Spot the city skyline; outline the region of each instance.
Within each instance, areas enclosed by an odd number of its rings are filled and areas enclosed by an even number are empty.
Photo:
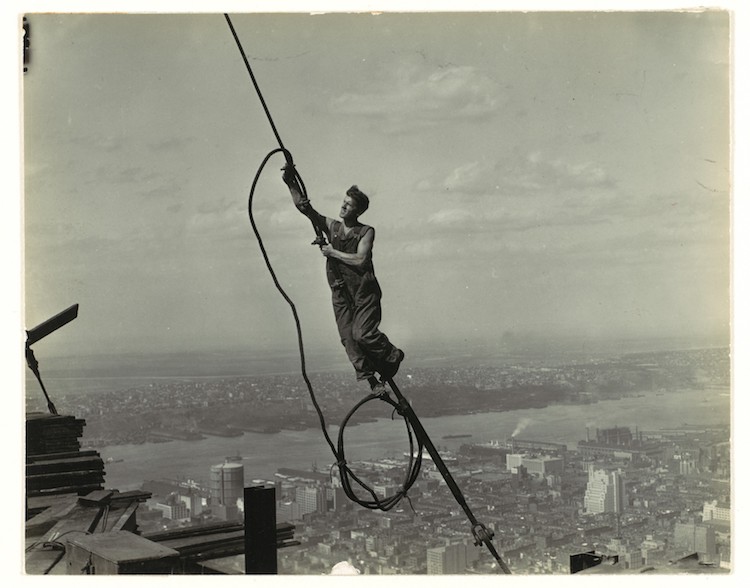
[[[729,330],[728,20],[725,13],[439,15],[232,15],[273,116],[319,210],[333,215],[344,188],[357,182],[374,201],[363,221],[376,226],[375,263],[384,293],[384,327],[398,343],[481,344],[503,334],[541,338],[571,335],[589,339],[673,336],[727,342]],[[40,345],[51,355],[62,351],[182,351],[205,348],[285,349],[294,347],[293,323],[264,268],[246,217],[247,194],[254,170],[275,142],[221,13],[194,15],[35,15],[32,68],[24,79],[26,130],[26,319],[31,326],[75,302],[82,304],[78,320]],[[276,172],[281,160],[261,180],[255,206],[257,223],[282,281],[298,306],[306,336],[323,349],[338,350],[320,255],[310,244],[310,224],[296,213]]]
[[[518,365],[493,368],[447,366],[408,373],[409,396],[434,441],[467,457],[449,463],[477,514],[500,525],[502,548],[514,573],[567,573],[567,555],[580,552],[591,539],[631,558],[631,567],[642,559],[637,546],[645,538],[651,547],[643,563],[655,565],[669,557],[664,542],[672,535],[671,522],[688,521],[694,511],[718,500],[726,518],[730,472],[728,360],[727,349],[642,354],[556,367]],[[275,472],[305,478],[293,470],[313,469],[321,482],[329,483],[331,460],[309,406],[297,401],[306,395],[293,374],[282,376],[223,378],[154,382],[107,395],[69,395],[57,405],[86,420],[85,447],[99,448],[106,465],[108,487],[129,491],[141,487],[149,492],[164,484],[209,487],[205,476],[224,460],[244,465],[247,480],[276,480]],[[329,519],[318,507],[319,491],[315,491],[316,514],[310,513],[311,496],[294,490],[303,484],[282,478],[288,498],[299,504],[278,504],[280,520],[304,520],[298,536],[305,539],[299,559],[282,553],[284,573],[316,573],[350,557],[362,539],[369,542],[366,573],[418,572],[425,553],[419,542],[432,540],[447,526],[455,538],[468,539],[465,522],[452,511],[450,493],[434,494],[439,485],[434,478],[424,497],[411,493],[418,516],[404,506],[400,522],[412,526],[390,533],[354,507],[351,517]],[[404,432],[387,418],[355,425],[347,439],[347,457],[358,473],[375,476],[386,495],[393,484],[379,478],[378,470],[399,481],[403,477],[390,469],[403,461]],[[585,507],[587,474],[583,464],[619,464],[632,473],[623,528],[635,525],[611,547],[612,529],[575,512]],[[335,424],[336,404],[347,411],[353,396],[344,374],[331,374],[326,378],[315,377],[327,417]],[[281,408],[280,430],[259,433],[256,424],[268,424],[263,405]],[[561,460],[531,457],[572,451],[578,461],[563,471]],[[185,443],[178,427],[195,427],[207,435]],[[180,522],[160,522],[150,511],[143,516],[151,529]],[[213,423],[243,427],[245,434],[215,431]],[[156,427],[173,439],[170,443],[157,442],[148,430]],[[336,536],[330,530],[356,530],[360,540],[349,542],[346,535]],[[467,383],[485,392],[486,405],[480,405]],[[122,426],[139,428],[135,435],[112,436]],[[213,509],[206,522],[225,518],[222,509]],[[508,454],[503,460],[481,458],[501,450]],[[522,469],[538,482],[524,485]],[[170,489],[153,497],[162,505]],[[553,567],[548,557],[552,546],[558,560]],[[644,463],[639,473],[625,463]],[[722,561],[729,561],[725,535]],[[167,519],[184,516],[170,508]],[[714,488],[715,479],[724,480],[721,491]],[[536,494],[540,508],[526,500]],[[415,563],[407,554],[421,552]],[[454,402],[458,389],[464,402]],[[377,549],[379,564],[369,551]]]

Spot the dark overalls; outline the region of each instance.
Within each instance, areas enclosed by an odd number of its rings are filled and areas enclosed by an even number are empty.
[[[358,380],[365,380],[377,373],[388,372],[398,359],[399,351],[379,329],[381,318],[381,299],[382,293],[374,273],[374,269],[371,259],[359,268],[328,258],[326,266],[327,279],[332,291],[332,303],[339,333],[349,359],[353,365]],[[348,236],[344,236],[343,225],[340,221],[334,221],[329,231],[329,240],[334,249],[347,253],[356,253],[360,239],[369,230],[374,230],[369,225],[354,226]]]

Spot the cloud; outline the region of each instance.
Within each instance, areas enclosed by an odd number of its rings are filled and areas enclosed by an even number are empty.
[[[488,247],[490,242],[498,244],[502,243],[502,248],[513,246],[513,239],[509,239],[507,235],[541,230],[548,231],[554,227],[593,226],[612,222],[603,212],[593,212],[587,208],[579,209],[551,199],[533,201],[499,202],[496,196],[487,196],[479,199],[474,199],[464,207],[450,206],[433,211],[426,219],[426,224],[432,228],[440,231],[442,235],[472,235],[489,234],[493,236],[482,247]],[[543,243],[537,234],[535,237],[523,237],[524,248],[534,248]]]
[[[198,204],[197,209],[198,213],[205,215],[209,215],[214,214],[219,215],[223,215],[230,211],[234,214],[237,209],[237,203],[235,199],[225,197],[221,198],[215,198],[203,201]]]
[[[433,258],[439,253],[441,244],[440,239],[426,239],[406,241],[402,246],[398,254],[399,257],[412,260]]]
[[[64,137],[69,142],[74,145],[85,149],[92,153],[99,154],[104,153],[114,154],[123,152],[128,145],[128,141],[123,134],[107,134],[99,133],[85,132],[77,136]]]
[[[211,237],[213,241],[254,238],[246,207],[233,199],[226,198],[202,203],[187,216],[186,232],[189,237],[198,239]],[[290,234],[302,235],[303,241],[309,237],[310,242],[314,236],[310,222],[291,205],[285,206],[277,202],[253,207],[253,216],[257,228],[265,242],[275,242],[287,240]]]
[[[468,195],[484,195],[498,193],[509,196],[538,196],[566,191],[613,188],[615,184],[605,168],[593,161],[570,161],[562,157],[548,158],[539,150],[524,155],[516,154],[497,161],[480,162],[476,161],[461,164],[446,175],[424,179],[417,184],[416,189],[423,192],[458,193]]]
[[[601,142],[605,134],[600,131],[585,133],[580,136],[581,141],[586,144],[592,144]]]
[[[184,137],[180,138],[176,137],[172,137],[164,140],[154,141],[149,144],[150,149],[155,152],[170,152],[179,151],[186,148],[195,140],[191,137]]]
[[[389,132],[442,124],[448,119],[481,119],[494,112],[505,102],[504,92],[495,81],[476,67],[455,65],[435,66],[426,66],[423,61],[412,58],[401,62],[389,73],[371,83],[369,88],[342,94],[332,100],[330,106],[335,113],[372,117],[385,124],[384,130]]]
[[[183,188],[185,184],[184,182],[176,182],[171,185],[160,185],[145,190],[141,190],[137,193],[146,198],[156,201],[165,202],[169,202],[165,209],[171,212],[175,212],[181,209],[181,204],[177,202],[173,202],[172,199],[179,197],[180,192]]]
[[[438,210],[430,214],[427,219],[428,224],[434,225],[440,227],[452,226],[454,227],[459,226],[463,227],[471,224],[476,221],[475,215],[468,210],[460,208],[452,208],[446,209]]]
[[[187,215],[187,233],[193,237],[199,238],[204,235],[214,235],[218,239],[237,234],[246,227],[248,223],[244,222],[242,210],[234,203],[221,201],[214,204],[201,204],[195,212]]]
[[[483,167],[477,162],[472,162],[455,168],[443,181],[443,186],[446,190],[453,191],[466,191],[475,192],[481,189],[483,183],[484,171]]]
[[[122,168],[112,166],[107,168],[100,168],[100,177],[105,176],[111,183],[132,184],[139,184],[148,183],[160,178],[161,174],[155,172],[143,166],[133,166]],[[108,175],[106,170],[109,170]]]

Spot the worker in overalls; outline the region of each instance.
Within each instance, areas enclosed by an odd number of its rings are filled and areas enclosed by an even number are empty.
[[[348,188],[339,212],[339,220],[323,216],[314,210],[309,200],[300,192],[292,166],[286,166],[282,178],[289,188],[295,205],[321,231],[328,237],[329,244],[321,245],[321,252],[326,258],[326,269],[327,279],[332,292],[332,304],[341,341],[355,370],[357,380],[367,380],[373,393],[384,394],[385,390],[382,382],[392,378],[397,372],[404,357],[404,352],[393,345],[385,334],[378,329],[381,319],[381,290],[374,273],[372,250],[375,234],[374,228],[358,221],[359,217],[368,209],[369,198],[355,186]],[[380,374],[382,381],[377,380],[376,373]]]

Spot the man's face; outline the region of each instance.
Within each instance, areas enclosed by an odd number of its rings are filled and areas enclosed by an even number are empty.
[[[349,219],[353,220],[357,218],[359,214],[356,204],[350,196],[345,196],[340,211],[340,218],[347,220]]]

